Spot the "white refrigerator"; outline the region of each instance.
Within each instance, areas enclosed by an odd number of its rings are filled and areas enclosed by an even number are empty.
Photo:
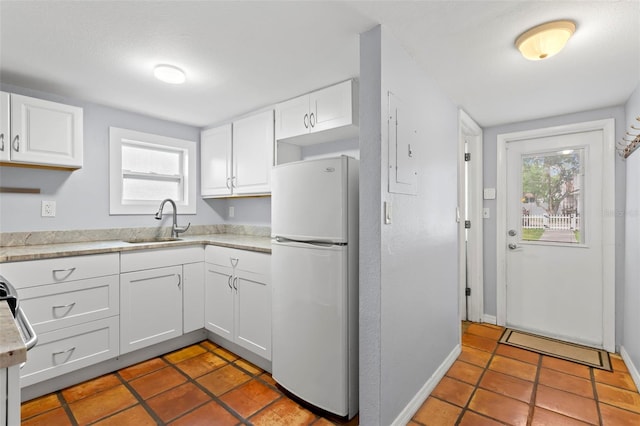
[[[358,160],[342,155],[341,157],[294,162],[274,167],[272,177],[272,279],[273,287],[272,374],[276,382],[294,395],[319,408],[339,416],[352,418],[358,410]]]

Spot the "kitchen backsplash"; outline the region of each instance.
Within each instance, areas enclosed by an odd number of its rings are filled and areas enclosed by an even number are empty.
[[[95,241],[124,240],[158,237],[169,237],[171,233],[171,227],[140,227],[136,228],[124,228],[56,231],[18,232],[0,233],[0,247],[22,246],[84,242]],[[222,234],[230,234],[264,236],[270,236],[271,229],[267,226],[241,225],[221,224],[217,225],[192,225],[184,235],[188,236],[197,235]]]

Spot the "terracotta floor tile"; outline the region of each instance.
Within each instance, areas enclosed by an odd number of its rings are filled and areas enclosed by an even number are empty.
[[[216,402],[214,401],[202,406],[170,423],[171,426],[233,426],[241,423],[240,420]]]
[[[640,425],[640,414],[635,413],[605,404],[601,403],[599,405],[602,418],[602,422],[603,426],[635,426]]]
[[[199,345],[194,345],[175,351],[164,356],[163,358],[170,363],[175,364],[201,354],[207,351],[206,349]]]
[[[543,354],[542,359],[542,367],[544,367],[559,371],[577,376],[588,379],[592,378],[591,377],[589,367],[579,364],[560,359],[547,356]]]
[[[463,345],[458,360],[464,361],[478,366],[484,368],[488,363],[492,355],[491,353],[484,351],[468,346]]]
[[[306,426],[311,424],[316,418],[316,416],[293,401],[286,398],[282,398],[261,411],[248,420],[255,426],[271,426],[275,425],[300,426]]]
[[[131,381],[130,384],[143,399],[147,399],[163,392],[169,389],[184,383],[187,379],[181,374],[173,368],[169,367],[165,367],[165,368],[158,370]]]
[[[546,410],[540,407],[535,407],[533,416],[531,426],[582,426],[589,424],[573,418],[564,416],[555,412]]]
[[[488,352],[492,353],[497,345],[497,341],[493,339],[488,338],[471,334],[465,333],[462,337],[462,345],[468,346]]]
[[[458,418],[462,410],[461,408],[432,397],[429,397],[418,410],[412,419],[426,425],[454,425]]]
[[[159,358],[154,358],[147,361],[142,362],[126,368],[122,369],[118,372],[122,378],[128,381],[141,376],[160,369],[166,367],[167,363],[163,359]]]
[[[235,360],[239,359],[239,357],[233,353],[221,347],[216,348],[212,351],[217,354],[223,358],[231,362],[235,361]]]
[[[636,392],[637,390],[635,384],[631,375],[627,372],[618,371],[610,372],[598,369],[593,369],[594,375],[596,382],[604,383],[613,386]]]
[[[109,374],[95,379],[84,382],[66,389],[61,392],[65,400],[70,403],[94,394],[119,385],[122,383],[118,377],[114,374]]]
[[[530,402],[532,397],[534,384],[531,382],[517,378],[516,377],[489,370],[488,369],[483,376],[479,384],[481,388],[519,400],[526,403]]]
[[[495,355],[491,361],[488,368],[492,370],[496,371],[522,379],[530,381],[534,381],[537,373],[537,366],[513,359],[497,355]]]
[[[483,324],[473,323],[467,328],[466,332],[471,334],[488,338],[494,340],[499,340],[502,335],[504,331],[503,329],[497,329],[493,327],[488,327]]]
[[[540,383],[553,388],[576,394],[584,397],[593,399],[594,397],[592,381],[558,371],[546,368],[541,368],[538,381]]]
[[[198,378],[196,381],[206,388],[215,395],[219,396],[236,387],[250,380],[251,377],[231,364],[226,366]]]
[[[228,361],[210,352],[206,352],[174,365],[178,368],[192,378],[198,377],[222,367],[228,364]]]
[[[243,417],[247,418],[254,414],[264,407],[280,397],[280,394],[257,380],[253,380],[234,389],[221,396],[221,400]]]
[[[540,357],[538,353],[533,352],[522,349],[508,345],[503,344],[499,344],[495,353],[500,355],[535,365],[538,365]]]
[[[264,371],[262,369],[247,361],[243,359],[238,359],[234,364],[238,366],[249,373],[253,375],[258,375]]]
[[[482,389],[477,389],[468,406],[471,410],[514,426],[526,426],[529,409],[529,405],[520,401]]]
[[[73,424],[62,407],[57,408],[30,418],[26,420],[21,421],[21,426],[72,426]]]
[[[596,389],[599,401],[621,408],[638,413],[640,413],[640,393],[626,390],[600,383],[596,383]]]
[[[199,343],[201,346],[210,351],[212,351],[218,348],[219,346],[216,344],[208,340],[206,340]]]
[[[168,422],[205,403],[210,401],[210,397],[194,384],[189,382],[171,389],[147,400],[147,404],[162,421]]]
[[[629,372],[627,367],[624,361],[619,355],[615,354],[610,354],[610,359],[612,367],[614,371],[624,372],[628,373]]]
[[[474,365],[465,362],[459,361],[455,361],[445,375],[470,384],[475,385],[478,381],[483,371],[483,369]]]
[[[592,424],[598,424],[599,420],[596,403],[594,400],[586,398],[570,393],[542,385],[538,385],[536,396],[536,406],[543,408],[547,410]]]
[[[432,392],[431,395],[445,401],[461,407],[464,407],[468,401],[474,389],[474,387],[466,383],[444,376]]]
[[[123,385],[118,386],[69,404],[69,407],[78,423],[82,425],[91,423],[134,405],[138,402],[135,396]]]
[[[156,426],[157,422],[151,416],[141,405],[136,405],[134,406],[93,424],[95,426],[120,426],[124,425],[147,426]]]
[[[485,417],[472,411],[467,410],[464,414],[458,426],[500,426],[505,424],[495,420]]]
[[[267,383],[275,387],[276,386],[276,382],[270,374],[266,372],[264,372],[258,377]]]
[[[61,406],[61,402],[56,394],[49,394],[26,402],[21,405],[21,418],[24,419],[37,415],[56,408]]]

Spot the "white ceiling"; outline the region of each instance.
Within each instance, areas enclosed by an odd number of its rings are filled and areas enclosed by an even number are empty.
[[[296,1],[0,1],[0,78],[2,82],[129,110],[200,127],[205,127],[359,74],[359,34],[382,22],[459,106],[465,109],[482,127],[623,104],[638,84],[640,73],[640,0],[622,1]],[[554,19],[572,19],[578,24],[576,33],[562,53],[545,61],[533,62],[523,59],[512,44],[517,36],[530,27]],[[168,85],[152,79],[152,67],[159,63],[171,63],[186,70],[188,82],[181,86]]]

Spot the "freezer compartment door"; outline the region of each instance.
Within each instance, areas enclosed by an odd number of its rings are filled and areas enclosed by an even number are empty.
[[[318,407],[341,416],[348,415],[348,385],[347,280],[347,246],[320,247],[296,243],[274,243],[272,248],[273,320],[272,370],[274,378],[280,385],[304,400]]]
[[[272,235],[295,240],[347,242],[347,157],[339,157],[283,164],[274,168],[272,178]]]

